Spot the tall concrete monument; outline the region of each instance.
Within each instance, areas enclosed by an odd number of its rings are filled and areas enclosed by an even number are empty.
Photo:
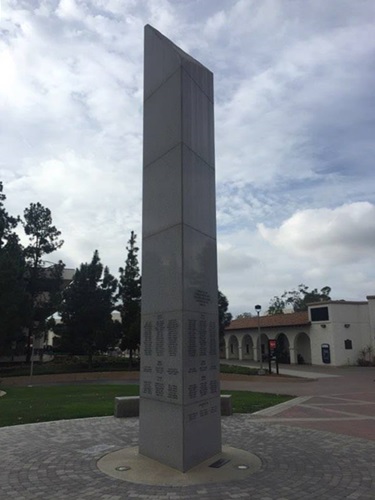
[[[217,276],[215,189],[213,74],[206,68],[150,26],[145,26],[144,98],[143,242],[142,247],[142,315],[139,453],[184,472],[221,451],[219,372],[218,299]]]

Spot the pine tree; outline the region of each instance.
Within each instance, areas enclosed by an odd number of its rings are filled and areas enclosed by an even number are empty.
[[[228,310],[229,303],[227,298],[219,289],[218,294],[218,303],[219,333],[220,345],[223,345],[224,341],[225,328],[231,323],[232,318],[232,314]]]
[[[5,194],[3,194],[3,184],[0,180],[0,250],[8,242],[9,237],[14,238],[14,234],[13,229],[17,226],[18,218],[9,215],[4,206],[4,202],[6,198]]]
[[[23,338],[23,328],[27,320],[28,314],[28,301],[26,291],[24,275],[25,273],[25,263],[23,254],[23,250],[16,237],[8,240],[0,249],[0,353],[8,353],[13,343]]]
[[[62,276],[64,265],[61,261],[55,265],[45,267],[43,258],[61,247],[64,241],[60,239],[61,232],[52,224],[51,211],[39,203],[30,203],[30,207],[24,210],[24,230],[30,242],[24,251],[26,262],[25,276],[27,284],[27,291],[29,298],[30,317],[28,322],[27,349],[26,362],[30,361],[31,355],[31,339],[35,336],[40,336],[46,333],[48,327],[46,322],[48,317],[55,312],[60,300],[60,295],[62,287]]]
[[[5,353],[9,352],[12,344],[23,336],[23,327],[26,321],[27,309],[27,296],[26,296],[24,275],[25,271],[25,262],[22,247],[17,236],[14,232],[19,219],[9,215],[4,206],[4,202],[7,198],[3,192],[3,185],[0,181],[0,353]]]
[[[114,299],[117,288],[117,281],[110,273],[108,267],[104,268],[100,261],[99,252],[95,250],[91,263],[84,263],[76,270],[72,282],[63,292],[63,299],[60,309],[62,325],[57,331],[62,335],[61,342],[62,348],[74,354],[87,354],[89,359],[89,365],[91,368],[93,354],[99,350],[106,350],[113,342],[113,331],[112,312],[115,306]]]
[[[119,268],[120,277],[119,284],[119,292],[118,297],[120,304],[118,308],[121,314],[122,326],[122,333],[121,348],[129,350],[129,359],[130,367],[132,364],[133,352],[139,348],[140,340],[141,297],[141,278],[140,274],[137,254],[139,249],[136,245],[136,235],[132,230],[130,239],[126,248],[128,252],[126,261],[125,268]]]

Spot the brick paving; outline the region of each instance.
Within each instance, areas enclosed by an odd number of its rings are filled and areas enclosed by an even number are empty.
[[[292,401],[256,415],[237,415],[222,418],[223,443],[245,450],[258,456],[262,462],[261,469],[243,481],[196,486],[170,487],[139,485],[109,477],[98,470],[96,461],[107,453],[138,444],[138,419],[117,419],[109,417],[61,421],[0,428],[0,499],[28,500],[33,499],[93,499],[116,500],[129,499],[158,500],[223,499],[286,500],[316,499],[323,500],[362,499],[375,500],[375,374],[374,370],[334,370],[338,377],[320,378],[309,382],[284,379],[282,383],[255,379],[223,382],[227,388],[295,394],[301,397]]]
[[[99,471],[96,465],[97,460],[107,453],[129,446],[136,446],[138,442],[138,419],[118,419],[107,417],[43,423],[0,428],[1,465],[0,470],[0,498],[21,500],[36,499],[167,499],[216,499],[294,500],[307,499],[374,499],[375,485],[375,442],[321,431],[287,426],[261,421],[247,415],[235,415],[223,418],[223,442],[256,454],[262,461],[262,469],[243,481],[184,487],[159,487],[133,484],[109,477]]]
[[[293,371],[296,375],[309,369],[313,378],[315,370],[319,376],[315,379],[311,378],[309,382],[296,379],[292,384],[288,378],[281,378],[277,383],[264,383],[260,380],[246,382],[242,380],[237,382],[223,381],[221,387],[227,390],[236,389],[287,394],[300,396],[289,405],[276,407],[268,411],[260,412],[253,417],[260,421],[268,422],[268,424],[280,424],[294,427],[318,430],[371,440],[375,442],[375,368],[366,368],[354,367],[329,369],[318,367],[292,367],[287,372]],[[325,378],[325,374],[330,376]]]

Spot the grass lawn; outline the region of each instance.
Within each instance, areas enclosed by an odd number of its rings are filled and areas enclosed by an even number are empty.
[[[100,385],[82,384],[78,385],[43,387],[18,387],[2,388],[7,394],[0,398],[0,427],[4,426],[40,422],[66,419],[114,415],[114,396],[133,396],[139,394],[139,387],[135,385]]]
[[[242,391],[222,391],[222,394],[232,394],[232,408],[234,413],[252,413],[281,403],[293,399],[293,396],[273,394]]]
[[[241,375],[249,375],[249,376],[258,374],[259,368],[253,368],[242,366],[234,365],[220,364],[220,373],[240,374]]]
[[[43,387],[19,387],[1,388],[6,392],[6,396],[0,397],[0,427],[21,424],[67,419],[114,415],[114,396],[133,396],[139,394],[139,385],[115,385],[83,384],[78,385]],[[232,394],[233,411],[237,413],[250,413],[288,400],[292,397],[243,391],[223,391],[223,394]]]
[[[34,375],[40,375],[70,373],[95,372],[101,371],[105,372],[112,371],[118,371],[139,370],[139,360],[133,360],[133,365],[129,367],[129,358],[105,356],[94,356],[91,368],[89,365],[87,356],[55,356],[54,360],[47,362],[34,362],[33,369]],[[2,363],[0,366],[0,378],[19,376],[26,376],[30,374],[30,364],[22,363],[17,364],[13,363]]]
[[[94,356],[91,368],[89,366],[87,356],[55,356],[55,360],[43,363],[34,362],[33,369],[34,375],[44,375],[70,373],[122,371],[139,371],[139,360],[134,360],[130,368],[128,358],[104,356]],[[0,378],[19,376],[28,376],[30,373],[30,365],[25,363],[15,364],[10,363],[4,364],[0,364]],[[257,375],[259,369],[244,366],[230,365],[224,363],[220,365],[220,373],[226,373],[248,375]]]

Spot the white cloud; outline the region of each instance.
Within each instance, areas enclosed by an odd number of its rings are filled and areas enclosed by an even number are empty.
[[[81,19],[84,17],[84,13],[82,9],[80,4],[79,6],[75,0],[60,0],[58,6],[56,10],[56,14],[60,17],[64,19]]]
[[[113,272],[124,262],[126,242],[132,229],[141,237],[143,26],[149,22],[215,72],[219,284],[235,313],[251,309],[251,304],[262,303],[265,309],[271,297],[304,282],[312,288],[331,285],[337,298],[362,298],[375,290],[375,272],[372,268],[375,196],[373,90],[373,54],[375,42],[375,4],[370,0],[355,2],[348,0],[290,2],[245,0],[208,2],[204,0],[63,0],[3,1],[0,50],[2,73],[0,81],[0,180],[4,181],[8,211],[19,215],[29,203],[39,201],[51,209],[56,226],[62,231],[65,243],[59,254],[73,268],[90,259],[96,247]]]
[[[367,202],[360,202],[341,206],[334,209],[323,208],[319,209],[310,209],[299,211],[286,220],[277,228],[268,228],[261,222],[258,227],[261,235],[272,244],[296,256],[303,257],[316,262],[323,266],[333,266],[345,263],[354,263],[362,259],[366,260],[373,257],[375,246],[375,206]]]

